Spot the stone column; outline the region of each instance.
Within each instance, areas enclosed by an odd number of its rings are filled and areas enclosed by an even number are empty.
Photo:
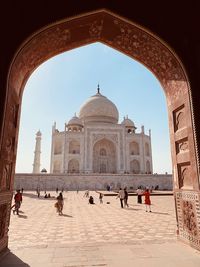
[[[39,130],[36,134],[36,141],[34,155],[35,153],[34,158],[33,169],[33,173],[40,173],[40,162],[41,146],[41,135],[42,135],[40,131]]]

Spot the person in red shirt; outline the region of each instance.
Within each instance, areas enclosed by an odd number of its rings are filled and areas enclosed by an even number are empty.
[[[17,190],[17,192],[14,197],[15,204],[11,207],[11,210],[14,206],[15,210],[14,208],[13,213],[14,215],[16,211],[18,216],[19,214],[19,209],[21,205],[22,199],[22,193],[21,195],[20,190]]]
[[[151,212],[151,205],[150,194],[149,189],[146,189],[144,193],[145,199],[146,213],[149,209],[149,212]]]

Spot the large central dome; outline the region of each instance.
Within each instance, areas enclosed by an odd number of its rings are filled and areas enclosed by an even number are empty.
[[[113,124],[118,123],[119,114],[117,108],[114,103],[113,103],[99,92],[99,87],[96,95],[92,96],[84,103],[80,109],[79,116],[80,119],[84,122],[96,122],[115,123]]]

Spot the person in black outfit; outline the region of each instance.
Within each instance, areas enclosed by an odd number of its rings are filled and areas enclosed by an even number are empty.
[[[124,189],[124,207],[129,207],[128,202],[128,192],[126,186]]]
[[[89,198],[89,204],[95,204],[94,201],[93,197],[91,195]]]

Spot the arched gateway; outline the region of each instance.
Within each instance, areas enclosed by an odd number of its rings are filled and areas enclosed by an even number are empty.
[[[144,65],[157,77],[161,84],[165,93],[168,109],[174,181],[174,192],[177,216],[178,233],[180,238],[200,250],[200,209],[199,182],[195,140],[194,122],[192,114],[192,106],[190,94],[189,82],[183,67],[180,61],[173,51],[161,40],[145,29],[112,13],[105,10],[99,10],[95,12],[82,15],[61,21],[43,28],[24,42],[16,53],[11,65],[7,85],[7,97],[4,112],[4,118],[3,129],[1,133],[1,145],[0,186],[1,190],[0,195],[0,250],[6,249],[8,242],[8,231],[16,155],[16,148],[18,135],[21,103],[23,90],[27,80],[35,69],[46,60],[58,54],[80,46],[96,42],[100,42],[113,48],[140,62]]]
[[[93,172],[96,173],[116,173],[117,169],[116,168],[116,148],[113,142],[104,138],[96,142],[93,148]]]

